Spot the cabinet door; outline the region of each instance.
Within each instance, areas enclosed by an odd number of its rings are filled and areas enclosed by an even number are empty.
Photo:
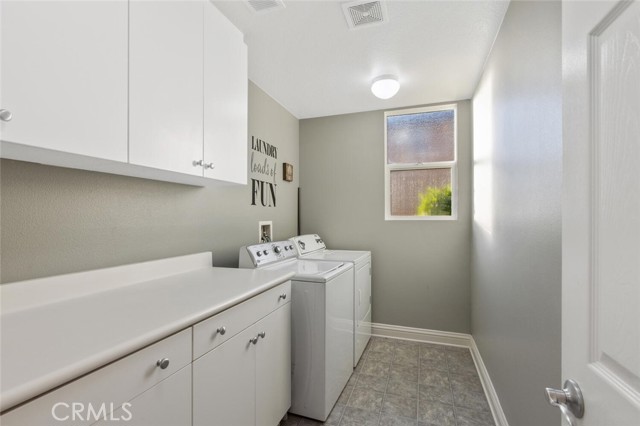
[[[205,177],[213,178],[243,184],[247,183],[247,147],[248,143],[247,132],[248,99],[247,48],[244,42],[242,33],[212,4],[206,1],[204,19],[204,147]]]
[[[0,90],[0,108],[10,110],[13,116],[12,120],[1,124],[2,140],[22,144],[117,161],[127,161],[127,38],[128,4],[122,1],[97,2],[93,1],[4,1],[0,2],[2,51]]]
[[[189,365],[135,398],[113,412],[104,416],[96,425],[111,425],[115,422],[121,422],[129,426],[166,426],[191,425],[191,366]]]
[[[249,341],[257,335],[254,327],[250,327],[208,353],[193,362],[193,426],[231,425],[255,425],[255,345]]]
[[[287,304],[269,315],[256,324],[258,333],[264,332],[264,338],[261,338],[256,346],[256,426],[268,426],[277,425],[291,405],[291,303]]]
[[[133,164],[202,176],[203,168],[193,163],[202,160],[203,122],[203,1],[155,1],[131,0],[130,5],[130,78],[129,101],[130,126],[129,161]]]

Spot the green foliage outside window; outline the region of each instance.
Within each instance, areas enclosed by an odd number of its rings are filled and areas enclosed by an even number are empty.
[[[452,192],[451,185],[448,185],[440,187],[428,187],[425,193],[420,193],[420,201],[416,211],[416,215],[423,216],[451,215],[451,208]]]

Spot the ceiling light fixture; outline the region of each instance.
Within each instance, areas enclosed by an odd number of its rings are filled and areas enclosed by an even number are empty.
[[[371,90],[373,94],[377,97],[381,99],[388,99],[392,97],[399,91],[400,85],[398,80],[395,76],[391,75],[384,75],[378,77],[374,79],[371,86]]]

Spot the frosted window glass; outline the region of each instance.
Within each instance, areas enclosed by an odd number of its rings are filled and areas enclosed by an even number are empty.
[[[454,160],[454,110],[439,111],[387,116],[387,164],[423,163]]]
[[[451,168],[442,168],[440,169],[400,170],[390,171],[390,204],[391,214],[395,216],[451,216]]]

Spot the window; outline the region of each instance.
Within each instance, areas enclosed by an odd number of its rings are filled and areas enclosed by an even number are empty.
[[[457,158],[456,105],[441,106],[385,112],[385,220],[451,220],[457,218],[457,207],[456,162]]]

